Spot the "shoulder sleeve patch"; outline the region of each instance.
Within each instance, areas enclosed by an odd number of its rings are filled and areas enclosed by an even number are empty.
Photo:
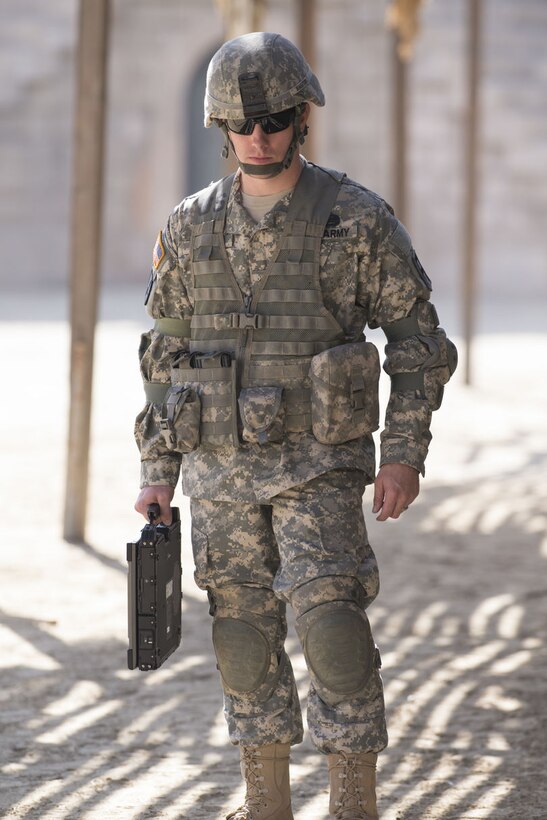
[[[432,284],[431,280],[424,269],[412,245],[410,237],[402,223],[400,222],[390,238],[389,248],[395,255],[410,271],[415,278],[428,290],[432,291]]]
[[[162,232],[160,231],[154,248],[153,257],[153,268],[157,271],[161,263],[165,256],[165,250],[163,240]]]

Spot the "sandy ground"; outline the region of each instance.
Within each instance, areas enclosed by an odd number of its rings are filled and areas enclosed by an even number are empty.
[[[136,365],[137,335],[146,324],[140,317],[140,293],[111,293],[97,337],[89,522],[85,545],[67,544],[61,537],[68,396],[68,336],[63,298],[45,293],[31,299],[8,295],[0,308],[5,397],[0,406],[3,512],[0,598],[1,683],[0,812],[2,817],[109,820],[222,818],[241,796],[237,750],[227,744],[219,687],[209,639],[210,621],[202,593],[193,585],[186,501],[178,496],[184,520],[184,644],[160,671],[145,673],[126,670],[126,541],[136,537],[142,524],[132,508],[137,486],[138,456],[132,438],[132,421],[143,400]],[[434,422],[434,443],[421,496],[401,521],[379,525],[370,516],[371,498],[364,495],[370,533],[381,566],[382,592],[369,614],[382,655],[391,744],[378,765],[382,820],[412,819],[547,818],[546,756],[547,504],[547,334],[532,330],[528,334],[500,332],[494,320],[476,343],[476,387],[463,387],[460,373],[447,390],[445,403]],[[307,740],[292,752],[295,820],[324,820],[327,815],[326,765]],[[289,648],[305,698],[306,670],[291,630]]]

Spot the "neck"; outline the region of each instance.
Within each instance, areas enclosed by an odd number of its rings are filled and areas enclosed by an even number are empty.
[[[295,186],[301,173],[303,166],[303,161],[299,154],[296,153],[290,166],[274,177],[270,178],[264,178],[247,174],[240,170],[241,180],[241,190],[246,194],[254,196],[266,196],[288,190]]]

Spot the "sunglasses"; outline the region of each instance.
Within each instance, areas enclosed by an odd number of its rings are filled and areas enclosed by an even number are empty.
[[[240,135],[252,135],[256,123],[260,125],[265,134],[271,134],[280,132],[286,129],[294,122],[295,114],[295,107],[268,116],[235,120],[229,119],[225,121],[229,130]]]

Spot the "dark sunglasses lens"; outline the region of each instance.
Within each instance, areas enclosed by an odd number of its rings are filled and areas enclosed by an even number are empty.
[[[237,134],[250,135],[254,129],[255,121],[251,119],[244,119],[242,120],[227,120],[226,123],[229,130]]]
[[[281,132],[291,125],[294,119],[294,107],[267,117],[254,119],[232,120],[227,120],[226,123],[229,130],[235,133],[243,135],[251,135],[256,124],[259,123],[266,134],[271,134]]]
[[[260,121],[261,126],[266,134],[276,133],[284,130],[291,125],[294,119],[294,107],[277,113]]]

